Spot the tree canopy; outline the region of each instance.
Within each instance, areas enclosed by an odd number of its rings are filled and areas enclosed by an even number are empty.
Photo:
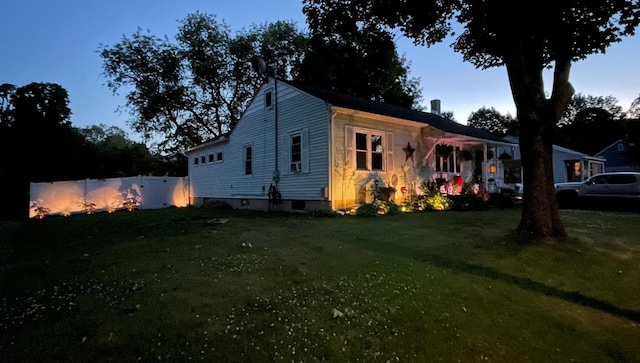
[[[330,29],[315,28],[310,39],[309,46],[295,80],[324,88],[402,107],[417,109],[422,109],[422,97],[418,79],[409,77],[409,65],[407,59],[398,55],[396,46],[392,35],[388,32],[374,27],[370,29],[352,29],[349,33],[338,36],[330,33]]]
[[[563,1],[542,0],[538,1],[524,0],[507,2],[498,0],[468,1],[454,0],[420,1],[355,0],[346,2],[338,0],[303,0],[303,10],[311,27],[325,27],[340,35],[353,26],[385,26],[401,30],[404,35],[414,40],[415,44],[429,46],[455,36],[452,46],[455,51],[461,53],[464,60],[481,69],[502,66],[506,67],[519,122],[520,142],[523,170],[524,196],[521,219],[516,231],[526,236],[531,235],[541,238],[566,236],[566,231],[560,219],[553,185],[552,152],[554,129],[565,111],[574,91],[569,79],[572,63],[595,53],[604,53],[608,46],[634,33],[640,21],[639,0]],[[549,98],[545,92],[542,72],[552,67],[553,81]],[[463,26],[459,35],[453,31],[455,22]]]
[[[228,24],[218,21],[214,15],[193,12],[182,19],[174,38],[160,37],[139,29],[132,36],[125,36],[115,45],[100,45],[99,50],[108,87],[115,93],[126,90],[126,108],[132,116],[129,123],[133,130],[148,139],[157,136],[160,141],[158,148],[165,151],[182,150],[227,132],[233,128],[262,80],[252,71],[249,59],[255,54],[261,54],[274,63],[287,74],[301,60],[306,44],[306,36],[295,28],[295,24],[283,22],[255,26],[232,37]]]
[[[517,120],[509,114],[503,115],[493,107],[491,108],[482,107],[478,111],[472,112],[468,119],[467,124],[470,126],[486,131],[496,136],[501,137],[508,135],[518,135],[518,129]]]
[[[126,104],[121,107],[132,116],[128,123],[132,129],[147,139],[160,140],[156,148],[166,152],[180,151],[232,130],[255,93],[265,80],[251,69],[250,58],[259,54],[277,73],[278,78],[335,90],[406,107],[418,108],[421,97],[418,80],[409,77],[409,63],[399,55],[392,38],[387,32],[355,32],[352,37],[337,38],[319,34],[310,35],[297,29],[295,23],[282,21],[251,26],[232,35],[230,27],[212,15],[195,12],[180,20],[176,35],[172,38],[157,36],[139,29],[130,36],[125,36],[115,45],[100,45],[99,50],[108,87],[115,93],[126,92]]]

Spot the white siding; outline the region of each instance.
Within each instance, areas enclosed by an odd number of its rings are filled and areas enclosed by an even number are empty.
[[[264,109],[264,90],[274,90],[273,79],[270,84],[262,87],[253,100],[226,141],[189,152],[189,174],[192,179],[193,198],[248,198],[267,199],[269,187],[273,182],[273,176],[276,169],[276,141],[275,130],[276,108]],[[326,104],[282,82],[278,82],[277,89],[278,137],[278,168],[280,172],[278,187],[283,199],[322,200],[321,188],[328,187],[328,139],[329,113]],[[283,142],[293,132],[299,132],[306,138],[307,144],[303,148],[303,157],[309,161],[301,173],[289,174],[289,158],[288,142]],[[222,151],[225,159],[220,163],[194,165],[194,156],[207,154]],[[244,153],[246,144],[252,146],[252,175],[245,175]]]

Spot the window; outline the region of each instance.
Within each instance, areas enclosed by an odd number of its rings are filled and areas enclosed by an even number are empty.
[[[361,130],[355,132],[355,137],[356,169],[365,170],[384,170],[383,145],[383,137],[381,132],[373,131],[359,131]]]
[[[223,160],[223,153],[221,152],[217,152],[216,157],[216,162],[222,162]]]
[[[244,158],[245,164],[245,175],[251,175],[252,173],[252,147],[250,146],[245,146],[245,160]]]
[[[194,165],[198,165],[199,163],[199,157],[196,156],[194,159]]]
[[[624,151],[624,145],[621,141],[621,143],[618,143],[617,147],[617,151],[621,152]]]
[[[267,109],[271,109],[273,106],[273,91],[271,90],[266,90],[264,96],[265,108]]]
[[[214,161],[214,156],[213,154],[209,154],[208,158],[208,162],[211,163],[215,162]]]
[[[203,155],[202,154],[200,162],[201,164],[205,164],[206,160],[205,156]]]
[[[282,157],[281,170],[286,174],[305,174],[309,173],[309,131],[308,127],[303,129],[295,130],[283,134],[281,140],[282,144]]]
[[[298,173],[302,171],[301,165],[302,163],[302,137],[300,133],[296,133],[291,135],[290,140],[291,151],[290,156],[290,171],[293,173]]]

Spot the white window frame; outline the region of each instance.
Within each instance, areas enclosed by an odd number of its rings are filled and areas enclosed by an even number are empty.
[[[303,137],[302,132],[298,131],[289,134],[289,173],[301,173],[303,164]],[[294,161],[294,149],[293,151],[294,144],[293,140],[295,137],[299,137],[299,150],[297,154],[299,159],[300,160]],[[294,170],[294,164],[298,164],[297,165]]]
[[[352,139],[353,151],[354,169],[360,171],[378,171],[383,172],[387,170],[386,159],[387,158],[385,149],[386,143],[387,133],[383,131],[379,130],[353,127],[353,134]],[[381,165],[381,169],[373,169],[372,161],[374,152],[373,152],[371,143],[372,141],[372,135],[380,136],[381,140],[382,150],[380,153],[382,157]],[[357,134],[366,134],[366,150],[357,149]],[[363,151],[366,151],[366,168],[358,168],[358,153]]]
[[[255,160],[253,146],[252,148],[252,144],[245,144],[243,148],[243,174],[246,176],[251,176],[253,175],[254,167],[253,169],[254,164],[253,161]],[[247,162],[251,163],[250,167],[251,167],[250,173],[247,173]],[[249,160],[247,157],[247,150],[250,149],[251,151],[251,157]]]
[[[264,92],[264,109],[269,110],[273,109],[275,101],[275,94],[273,88],[266,88]],[[267,100],[270,99],[270,105],[267,105]]]

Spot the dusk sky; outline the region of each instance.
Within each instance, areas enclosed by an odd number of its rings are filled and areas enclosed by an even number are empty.
[[[106,79],[102,76],[101,59],[97,53],[100,44],[112,45],[141,28],[159,36],[173,37],[177,29],[179,20],[196,11],[216,15],[218,20],[226,22],[234,32],[259,24],[281,20],[295,22],[300,29],[306,29],[301,0],[273,0],[269,1],[241,0],[226,1],[216,0],[129,0],[95,1],[65,0],[59,1],[24,0],[20,1],[4,1],[0,8],[0,41],[3,51],[0,60],[0,83],[10,83],[20,87],[32,82],[57,82],[69,92],[73,126],[78,127],[101,124],[113,125],[123,128],[133,138],[137,139],[125,124],[128,115],[116,113],[117,106],[125,104],[123,98],[114,96],[106,86]],[[462,56],[451,49],[448,42],[429,48],[414,45],[408,40],[401,37],[398,30],[398,52],[405,55],[410,62],[410,75],[421,80],[422,92],[427,111],[430,99],[441,99],[443,111],[452,111],[456,120],[465,124],[470,113],[482,107],[495,107],[499,112],[515,114],[515,107],[510,92],[505,68],[498,68],[484,71],[462,61]],[[638,66],[640,55],[640,38],[635,36],[609,47],[606,54],[593,55],[572,67],[571,80],[577,92],[595,96],[612,96],[619,100],[619,105],[626,111],[634,99],[640,95],[640,72]],[[551,84],[549,79],[546,85],[548,90]]]

